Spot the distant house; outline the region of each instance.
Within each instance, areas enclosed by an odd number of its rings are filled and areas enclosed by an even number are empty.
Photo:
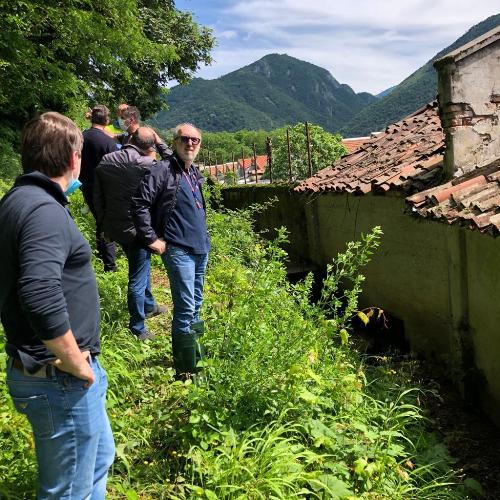
[[[268,159],[267,155],[257,155],[254,160],[254,157],[250,157],[238,159],[238,168],[241,176],[243,176],[244,171],[247,177],[251,175],[255,176],[256,166],[257,164],[257,175],[260,179],[264,174],[266,170],[268,163]]]
[[[357,149],[365,143],[371,140],[372,137],[368,136],[363,137],[351,138],[346,138],[342,139],[342,143],[347,150],[347,154],[350,154],[357,150]]]

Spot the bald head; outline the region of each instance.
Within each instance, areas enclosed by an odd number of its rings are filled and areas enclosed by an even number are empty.
[[[143,126],[137,129],[132,136],[130,142],[140,150],[142,154],[146,155],[152,153],[150,152],[155,152],[155,147],[154,149],[156,135],[153,129],[149,127]]]

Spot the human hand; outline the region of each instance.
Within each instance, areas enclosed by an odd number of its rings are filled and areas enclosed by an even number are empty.
[[[59,358],[55,360],[50,363],[58,369],[64,372],[69,373],[79,379],[86,381],[87,382],[83,385],[87,388],[93,384],[95,380],[95,376],[92,368],[89,362],[89,358],[90,354],[88,353],[82,353],[83,355],[81,362],[77,364],[71,364],[65,363]]]
[[[166,244],[164,240],[160,238],[147,246],[154,252],[160,255],[163,254],[166,250]]]

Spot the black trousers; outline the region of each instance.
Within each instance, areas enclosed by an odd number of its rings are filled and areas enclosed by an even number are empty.
[[[96,246],[99,258],[104,263],[104,272],[115,271],[116,269],[116,265],[115,261],[116,257],[116,246],[114,242],[106,242],[102,235],[102,227],[96,222]],[[84,198],[95,220],[96,216],[93,198],[93,185],[82,185],[81,188]]]

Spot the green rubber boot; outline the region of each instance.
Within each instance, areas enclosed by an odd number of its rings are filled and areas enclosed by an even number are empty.
[[[204,359],[206,352],[202,342],[201,338],[204,334],[205,330],[205,322],[201,320],[191,325],[191,332],[195,335],[197,344],[196,358],[196,362]]]
[[[197,360],[197,343],[196,334],[192,332],[188,334],[182,333],[172,333],[172,349],[174,362],[174,366],[176,371],[176,379],[183,379],[187,378],[189,374],[195,374],[197,370],[196,366]]]

